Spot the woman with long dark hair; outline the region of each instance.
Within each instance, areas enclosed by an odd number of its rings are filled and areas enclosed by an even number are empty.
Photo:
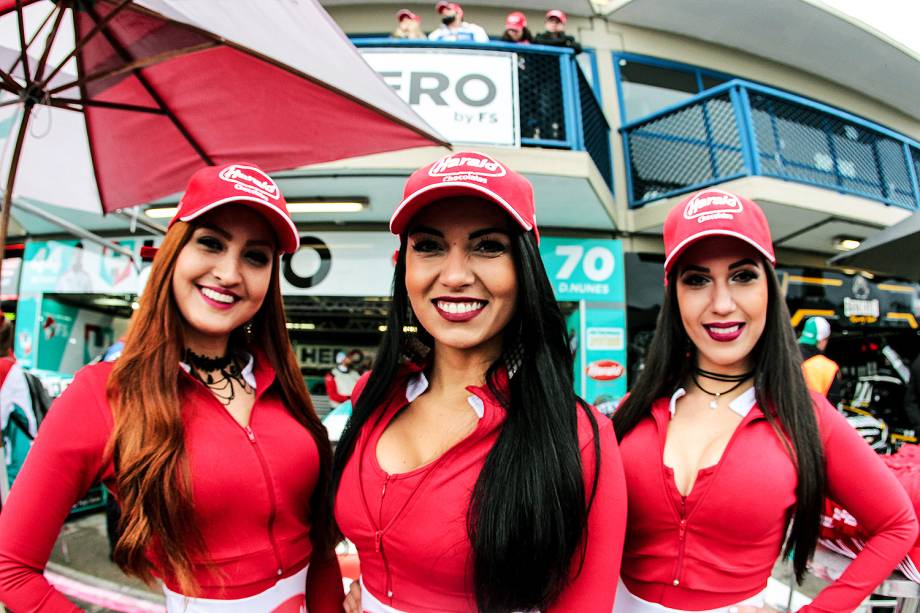
[[[873,534],[848,571],[800,611],[836,613],[854,610],[905,555],[917,534],[917,522],[906,494],[873,451],[825,398],[807,391],[787,308],[774,270],[775,260],[767,219],[754,202],[720,190],[706,190],[689,196],[670,211],[664,225],[666,293],[645,366],[630,394],[612,418],[622,451],[629,493],[629,520],[616,613],[695,611],[765,613],[763,593],[780,550],[793,557],[796,578],[801,581],[816,544],[825,494],[843,503]]]
[[[391,229],[401,240],[394,273],[393,300],[386,331],[371,372],[353,392],[354,413],[337,446],[333,483],[337,525],[358,550],[363,575],[359,610],[370,612],[551,611],[609,612],[613,604],[625,521],[625,496],[621,465],[610,422],[574,394],[572,361],[563,319],[540,259],[532,189],[528,181],[498,161],[479,153],[458,151],[414,172],[405,185],[405,197],[391,218]]]
[[[71,612],[79,610],[45,580],[42,572],[68,510],[93,482],[101,481],[116,495],[121,507],[120,533],[113,559],[127,573],[147,580],[162,579],[169,613],[257,613],[308,609],[311,613],[341,611],[342,587],[333,550],[333,530],[326,497],[331,467],[331,446],[307,393],[288,339],[279,281],[279,252],[295,252],[300,238],[277,185],[261,169],[240,163],[200,169],[192,178],[155,258],[119,360],[84,367],[53,405],[0,516],[0,601],[17,611]]]

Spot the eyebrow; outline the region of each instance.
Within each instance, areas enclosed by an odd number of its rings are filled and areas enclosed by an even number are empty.
[[[221,236],[226,240],[232,240],[232,234],[223,229],[208,223],[201,223],[198,227],[212,231]],[[246,243],[247,246],[266,246],[272,248],[276,247],[274,241],[270,240],[251,240]]]
[[[468,237],[470,239],[475,239],[481,236],[497,233],[508,235],[508,230],[503,228],[495,227],[488,227],[470,233]],[[444,239],[444,234],[438,230],[427,226],[417,226],[409,231],[409,235],[420,233],[430,234]]]
[[[733,270],[734,269],[743,266],[748,265],[757,266],[756,262],[750,258],[745,258],[734,263],[728,266],[729,270]]]

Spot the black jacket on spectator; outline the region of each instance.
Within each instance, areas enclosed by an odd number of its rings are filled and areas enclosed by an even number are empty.
[[[550,32],[544,31],[536,36],[534,40],[535,44],[565,47],[573,49],[576,54],[581,53],[582,49],[581,45],[576,41],[574,36],[561,32]]]

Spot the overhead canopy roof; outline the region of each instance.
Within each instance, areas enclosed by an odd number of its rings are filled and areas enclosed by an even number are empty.
[[[920,118],[920,54],[863,23],[817,0],[772,0],[768,2],[741,2],[733,0],[624,0],[610,3],[605,11],[610,21],[668,32],[734,48],[810,72],[863,93],[902,111],[915,118]]]

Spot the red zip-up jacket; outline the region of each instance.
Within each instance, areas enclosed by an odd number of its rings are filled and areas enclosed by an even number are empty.
[[[663,464],[663,454],[670,414],[668,397],[656,400],[650,413],[620,442],[629,495],[629,517],[621,577],[629,590],[640,599],[683,610],[705,610],[733,605],[764,590],[784,538],[787,524],[795,503],[796,470],[788,452],[757,404],[750,389],[747,414],[737,428],[717,465],[701,469],[688,496],[680,496],[672,470]],[[836,613],[854,610],[894,568],[912,546],[918,532],[917,518],[903,489],[877,455],[822,395],[812,394],[825,457],[828,496],[843,503],[873,535],[845,573],[799,612]]]
[[[470,403],[480,416],[476,430],[433,462],[405,473],[389,475],[379,465],[376,458],[377,442],[392,418],[428,386],[419,372],[402,372],[387,400],[366,423],[342,475],[336,498],[336,519],[345,536],[357,546],[364,585],[380,602],[397,609],[412,612],[466,612],[476,610],[472,581],[472,551],[467,532],[467,516],[471,495],[487,456],[499,435],[505,411],[487,387],[469,387]],[[551,610],[611,613],[618,577],[626,516],[626,493],[619,453],[610,421],[594,410],[599,430],[601,457],[598,487],[588,520],[587,545],[583,567],[554,604]],[[593,435],[588,418],[578,409],[578,430],[587,495],[589,496],[595,470]],[[357,398],[364,386],[366,375],[357,386],[352,398]],[[573,576],[579,562],[573,560]]]
[[[309,502],[318,478],[319,454],[312,436],[289,413],[274,382],[276,376],[266,356],[255,354],[256,398],[248,428],[240,425],[205,386],[177,366],[185,425],[185,444],[190,469],[195,520],[216,575],[208,571],[205,559],[192,559],[203,598],[236,599],[255,595],[271,587],[277,580],[294,574],[310,562],[306,599],[311,613],[341,612],[342,586],[336,559],[314,556],[310,539]],[[101,481],[115,492],[114,466],[103,453],[113,428],[113,417],[106,398],[106,384],[114,363],[101,363],[83,368],[62,395],[54,402],[0,515],[0,601],[16,612],[71,613],[79,610],[45,580],[42,573],[68,511],[94,482]],[[168,571],[150,555],[168,589],[181,592]]]

